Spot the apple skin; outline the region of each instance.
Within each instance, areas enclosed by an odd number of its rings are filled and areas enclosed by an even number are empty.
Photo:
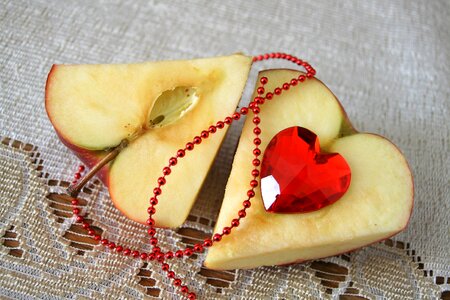
[[[414,206],[414,180],[410,165],[409,164],[404,155],[397,146],[388,139],[378,134],[361,132],[356,129],[351,122],[341,102],[335,94],[330,91],[340,108],[343,118],[338,138],[340,138],[357,134],[369,134],[385,140],[391,144],[402,156],[406,167],[409,170],[411,183],[411,198],[409,201],[411,205],[408,217],[403,227],[397,231],[393,232],[386,236],[363,245],[331,255],[332,256],[341,255],[341,254],[353,252],[363,247],[379,243],[396,235],[404,230],[410,222]],[[300,259],[289,262],[277,264],[281,266],[285,266],[312,261],[323,258],[330,257],[330,255],[309,259]],[[207,261],[205,261],[204,266],[214,270],[228,270],[228,268],[220,268],[209,266]],[[214,233],[220,232],[221,228],[215,227]],[[240,269],[251,269],[254,267],[240,267]],[[326,86],[323,82],[316,78],[313,78],[316,80]],[[273,71],[277,71],[277,69],[263,71],[268,72]],[[290,69],[289,71],[297,72],[299,71]],[[272,101],[276,100],[275,97]]]
[[[105,156],[106,156],[107,152],[103,151],[96,151],[92,150],[84,149],[73,144],[69,142],[57,128],[54,129],[60,141],[76,155],[86,167],[90,169],[94,166]],[[51,69],[48,75],[46,83],[45,96],[45,105],[48,117],[51,122],[52,122],[51,116],[48,112],[47,108],[48,94],[48,89],[52,83],[53,73],[59,66],[54,64]],[[109,179],[109,164],[107,164],[95,175],[108,187]]]

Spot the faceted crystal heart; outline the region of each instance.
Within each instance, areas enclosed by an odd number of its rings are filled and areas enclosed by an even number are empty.
[[[320,153],[319,141],[317,135],[304,127],[290,127],[279,132],[270,142],[265,150],[261,168],[261,193],[265,208],[268,212],[283,213],[303,213],[318,210],[339,200],[345,193],[350,185],[351,171],[345,159],[337,153]]]

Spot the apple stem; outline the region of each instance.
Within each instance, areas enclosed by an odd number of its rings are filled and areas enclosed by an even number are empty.
[[[115,158],[124,148],[128,146],[128,140],[122,140],[120,144],[114,148],[103,158],[95,165],[90,169],[88,173],[75,184],[69,186],[67,189],[68,194],[72,197],[77,197],[81,190],[88,181],[105,165]]]

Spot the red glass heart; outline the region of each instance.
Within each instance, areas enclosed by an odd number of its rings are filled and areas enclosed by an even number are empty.
[[[335,202],[343,196],[349,187],[351,179],[351,171],[345,159],[339,153],[320,153],[319,141],[317,135],[304,127],[291,127],[281,131],[273,137],[265,150],[261,168],[261,191],[264,205],[267,212],[284,213],[303,213],[318,210]]]

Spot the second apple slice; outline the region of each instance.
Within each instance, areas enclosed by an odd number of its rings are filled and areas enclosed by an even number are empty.
[[[410,216],[413,202],[413,186],[412,177],[406,160],[397,148],[385,138],[373,134],[359,133],[353,128],[340,104],[333,94],[323,83],[316,79],[310,79],[265,103],[261,110],[261,150],[264,151],[270,140],[281,130],[294,126],[304,127],[317,134],[323,152],[338,153],[344,157],[351,169],[351,179],[350,187],[340,200],[317,211],[288,214],[267,212],[264,208],[259,187],[245,218],[240,221],[240,225],[209,250],[205,264],[210,269],[241,269],[293,263],[334,255],[352,250],[389,237],[405,228]],[[236,153],[216,227],[215,232],[222,233],[222,228],[230,225],[242,206],[251,178],[253,152],[253,130],[252,115],[248,114]],[[269,79],[266,90],[271,91],[276,87],[299,76],[300,72],[289,70],[272,70],[259,73]]]

